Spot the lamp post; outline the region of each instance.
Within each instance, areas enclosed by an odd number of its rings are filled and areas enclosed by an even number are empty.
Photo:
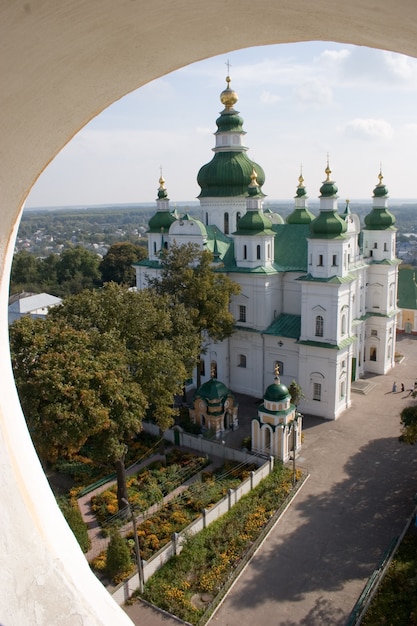
[[[292,458],[293,462],[293,487],[296,483],[296,437],[298,429],[298,422],[297,424],[298,416],[297,407],[296,407],[294,420],[291,426],[293,433],[293,454]]]
[[[135,550],[139,582],[139,590],[142,595],[144,587],[142,561],[140,553],[140,549],[137,531],[137,527],[136,518],[132,507],[129,502],[126,498],[122,498],[121,500],[129,509],[131,516],[133,528],[135,545]]]

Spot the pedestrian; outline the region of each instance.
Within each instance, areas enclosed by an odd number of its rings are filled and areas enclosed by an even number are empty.
[[[404,383],[401,383],[401,392],[404,392],[405,390],[405,388]]]
[[[396,393],[397,389],[397,385],[395,381],[393,384],[392,391],[394,393]]]

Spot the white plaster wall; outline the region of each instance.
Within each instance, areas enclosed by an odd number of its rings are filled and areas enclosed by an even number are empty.
[[[52,0],[3,0],[0,6],[0,162],[1,215],[0,234],[0,340],[1,350],[0,373],[0,526],[2,530],[0,541],[0,621],[4,626],[109,624],[116,626],[130,623],[89,571],[83,557],[57,508],[31,444],[15,391],[9,362],[7,327],[7,302],[10,267],[17,226],[23,203],[32,185],[45,167],[80,128],[115,100],[147,82],[189,63],[234,49],[272,43],[311,40],[331,40],[378,47],[417,56],[417,4],[409,0],[381,0],[376,11],[373,0],[352,0],[348,3],[332,3],[327,0],[258,0],[257,4],[249,0],[214,0],[133,2],[129,0],[69,0],[63,3]]]

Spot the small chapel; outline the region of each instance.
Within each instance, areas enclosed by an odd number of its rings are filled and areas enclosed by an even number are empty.
[[[225,412],[225,396],[217,389],[221,406],[213,407],[210,403],[211,387],[221,383],[231,392],[265,399],[255,434],[262,447],[285,453],[284,429],[293,418],[288,400],[273,398],[295,381],[302,387],[303,395],[299,410],[330,420],[337,419],[351,404],[352,383],[369,373],[384,374],[395,366],[398,266],[400,262],[395,255],[396,234],[395,219],[388,206],[388,189],[379,170],[376,186],[370,192],[370,207],[362,225],[347,201],[339,208],[337,186],[328,160],[324,169],[325,179],[318,185],[319,209],[315,215],[310,209],[304,177],[300,173],[293,200],[289,204],[290,213],[286,219],[264,206],[266,177],[261,165],[249,158],[242,118],[236,108],[238,97],[227,75],[226,87],[220,94],[222,109],[216,120],[214,155],[198,172],[200,213],[198,217],[177,213],[171,206],[164,178],[160,177],[155,213],[149,221],[148,240],[148,258],[135,264],[137,289],[145,289],[149,278],[159,276],[161,250],[192,242],[213,253],[213,270],[228,274],[240,287],[240,293],[232,298],[230,307],[235,319],[234,335],[222,342],[208,344],[199,364],[201,381],[207,385],[208,397],[195,398],[194,420],[217,431],[234,420],[233,413]],[[267,384],[278,370],[280,383]],[[216,381],[211,380],[211,371],[216,371]]]

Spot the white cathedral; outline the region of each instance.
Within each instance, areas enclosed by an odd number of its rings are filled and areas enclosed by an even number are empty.
[[[388,209],[388,191],[381,172],[362,231],[358,216],[351,214],[349,204],[338,213],[337,188],[327,162],[326,177],[320,189],[318,216],[309,211],[304,179],[300,174],[293,212],[285,219],[263,207],[264,170],[249,158],[244,143],[243,120],[234,107],[238,98],[227,77],[227,87],[219,96],[224,107],[217,120],[216,143],[212,160],[200,169],[197,179],[200,189],[201,220],[171,210],[164,180],[161,175],[156,212],[149,222],[148,241],[149,258],[135,265],[138,289],[146,288],[148,276],[157,276],[161,249],[192,242],[213,253],[215,270],[227,273],[241,288],[240,294],[232,298],[231,309],[236,321],[234,335],[220,343],[211,343],[201,362],[201,381],[206,383],[213,375],[234,392],[262,398],[278,367],[282,384],[288,386],[294,379],[302,388],[304,397],[298,408],[303,412],[334,420],[351,405],[351,383],[369,373],[384,374],[394,366],[396,333],[398,261],[395,256],[396,220]]]

